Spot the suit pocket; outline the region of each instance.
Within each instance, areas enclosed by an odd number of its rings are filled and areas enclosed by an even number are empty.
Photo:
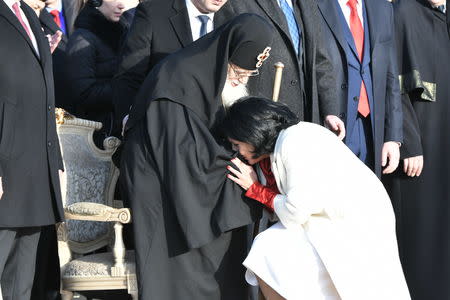
[[[15,132],[16,108],[14,104],[8,101],[0,101],[0,114],[1,118],[0,123],[1,127],[0,136],[0,156],[6,158],[10,158],[13,146],[15,136]]]

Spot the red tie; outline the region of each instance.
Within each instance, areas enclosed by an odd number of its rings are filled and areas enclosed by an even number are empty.
[[[57,24],[60,29],[61,27],[61,23],[59,13],[59,11],[55,9],[51,11],[50,12],[50,13],[53,17],[55,23]]]
[[[31,34],[29,29],[28,27],[23,20],[22,16],[21,15],[19,6],[18,2],[15,2],[12,6],[13,9],[16,16],[31,40],[32,40]]]
[[[364,30],[356,8],[357,4],[357,0],[350,0],[346,3],[350,8],[351,11],[350,16],[350,27],[357,50],[360,61],[361,63],[363,59],[364,37]],[[367,117],[370,112],[367,93],[364,80],[361,85],[359,101],[358,106],[358,111],[362,116]]]

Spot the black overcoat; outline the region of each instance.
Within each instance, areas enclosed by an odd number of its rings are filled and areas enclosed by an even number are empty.
[[[383,178],[394,205],[397,219],[400,256],[412,298],[416,300],[437,299],[450,299],[450,287],[447,283],[450,279],[450,172],[450,161],[448,157],[450,150],[449,134],[450,130],[450,87],[449,83],[450,73],[450,26],[449,1],[447,1],[447,15],[432,8],[427,0],[398,0],[394,5],[397,47],[404,119],[403,125],[404,141],[400,150],[401,162],[396,172]],[[423,155],[424,162],[423,171],[419,177],[409,177],[404,173],[403,159]]]
[[[47,225],[62,221],[63,215],[58,170],[63,168],[58,139],[56,132],[52,62],[48,41],[43,33],[37,17],[33,10],[22,1],[20,3],[38,43],[39,55],[35,51],[27,34],[14,14],[4,2],[0,0],[0,36],[3,41],[0,45],[0,56],[2,60],[0,70],[0,175],[2,179],[4,192],[0,202],[0,227],[23,227]]]
[[[103,123],[103,128],[94,135],[94,140],[98,146],[102,145],[104,139],[109,136],[120,136],[120,128],[113,125],[121,123],[113,121],[113,84],[112,79],[118,67],[120,49],[127,29],[126,25],[121,21],[117,22],[112,22],[106,19],[101,12],[90,6],[85,6],[80,13],[75,23],[76,29],[69,39],[66,54],[66,68],[70,86],[70,97],[76,116],[82,118]]]

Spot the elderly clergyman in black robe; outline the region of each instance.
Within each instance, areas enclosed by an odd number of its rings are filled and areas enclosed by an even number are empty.
[[[153,69],[145,81],[137,97],[125,129],[125,144],[121,160],[122,183],[133,212],[137,262],[139,298],[143,300],[169,300],[173,299],[212,300],[234,300],[247,299],[247,291],[242,264],[247,252],[247,237],[246,226],[261,218],[261,208],[245,198],[240,188],[226,179],[226,167],[232,157],[216,134],[215,125],[223,115],[226,107],[235,99],[245,95],[245,86],[249,76],[257,75],[258,69],[269,55],[273,32],[272,26],[256,15],[243,14],[182,50],[168,57]]]
[[[400,150],[402,164],[395,173],[385,180],[396,210],[398,226],[398,236],[400,255],[412,299],[419,300],[450,299],[450,156],[450,27],[449,0],[397,0],[394,4],[394,9],[400,80],[402,95],[404,123],[404,140]]]

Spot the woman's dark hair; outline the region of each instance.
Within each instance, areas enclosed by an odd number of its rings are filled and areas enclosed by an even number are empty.
[[[255,158],[265,154],[269,154],[273,152],[280,131],[298,123],[299,119],[286,105],[263,98],[253,97],[248,97],[239,100],[229,107],[221,126],[221,130],[224,136],[231,138],[238,141],[248,143],[254,147],[254,156]]]

